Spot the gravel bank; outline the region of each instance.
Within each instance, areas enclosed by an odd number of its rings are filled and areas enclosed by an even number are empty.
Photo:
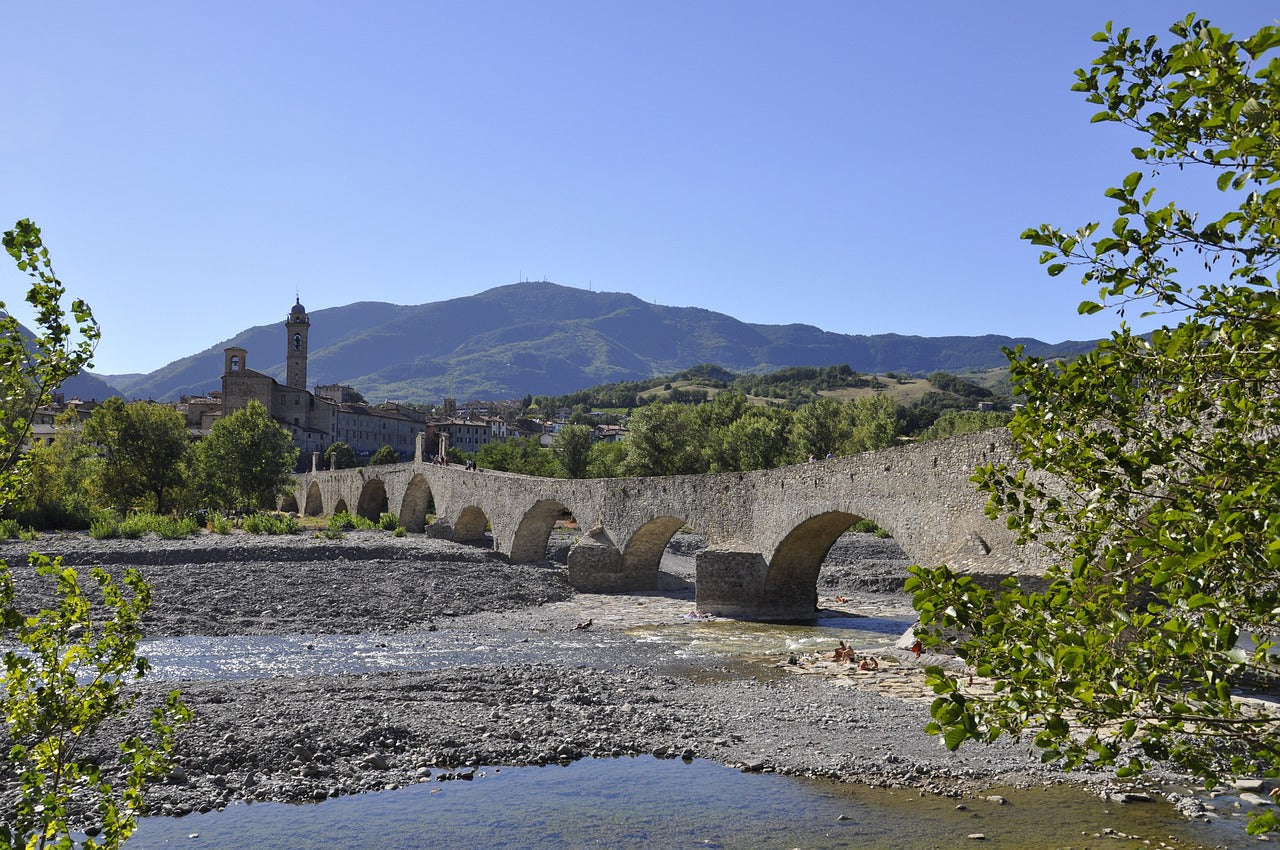
[[[676,617],[692,609],[691,557],[664,560],[663,591],[639,596],[574,595],[559,564],[511,565],[482,550],[414,536],[395,538],[384,532],[359,532],[338,541],[206,535],[189,541],[94,541],[82,536],[47,537],[35,545],[71,564],[137,565],[153,586],[154,607],[146,622],[149,636],[368,633],[445,630],[500,647],[514,641],[545,641],[547,661],[509,663],[496,651],[491,663],[429,671],[181,683],[196,720],[183,732],[177,769],[148,792],[153,812],[179,814],[245,799],[297,802],[394,787],[484,765],[525,765],[636,753],[705,758],[742,767],[958,795],[994,784],[1022,784],[1061,779],[1013,744],[949,753],[922,732],[928,705],[917,663],[908,651],[886,652],[883,673],[869,676],[823,664],[770,666],[725,657],[716,663],[682,661],[663,648],[629,638],[625,628]],[[900,588],[907,563],[893,544],[865,535],[850,535],[837,544],[819,582],[824,601],[840,596],[900,612],[906,608],[902,594],[867,595],[867,589]],[[36,604],[43,598],[28,569],[15,568],[22,597]],[[5,544],[0,556],[19,564],[33,544]],[[153,704],[167,687],[145,683],[143,705]],[[696,552],[696,539],[674,540],[673,553]],[[590,617],[594,622],[589,634],[572,628]]]

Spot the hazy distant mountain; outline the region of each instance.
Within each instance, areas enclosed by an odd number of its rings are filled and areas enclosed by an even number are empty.
[[[118,395],[122,395],[122,391],[102,378],[89,372],[82,372],[66,380],[58,391],[68,400],[75,398],[100,401]]]
[[[1071,342],[1050,345],[1034,339],[990,335],[977,337],[925,337],[888,334],[867,336],[831,333],[809,325],[754,325],[705,309],[651,305],[629,294],[588,291],[544,282],[528,282],[494,288],[475,295],[415,306],[365,302],[310,312],[308,384],[340,383],[353,386],[372,402],[389,399],[435,403],[447,395],[461,400],[518,398],[526,394],[561,394],[605,382],[641,379],[676,372],[701,363],[714,363],[736,372],[767,371],[789,366],[822,366],[845,363],[858,372],[956,372],[1005,366],[1001,347],[1024,344],[1029,352],[1049,356],[1087,351],[1093,343]],[[246,348],[248,367],[284,380],[285,335],[282,326],[290,304],[281,304],[279,323],[251,328],[222,343],[145,375],[108,376],[128,397],[167,400],[220,388],[224,347]]]

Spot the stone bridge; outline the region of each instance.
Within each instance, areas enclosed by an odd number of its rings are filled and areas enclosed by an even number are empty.
[[[295,491],[284,498],[280,507],[314,517],[345,511],[375,520],[385,511],[395,512],[408,531],[485,545],[490,529],[493,548],[516,563],[543,560],[554,522],[571,513],[582,533],[568,554],[569,580],[579,591],[606,592],[657,588],[660,558],[673,534],[686,525],[704,536],[708,546],[696,556],[697,609],[725,616],[761,619],[805,619],[814,616],[819,568],[836,539],[859,519],[869,519],[892,535],[912,562],[980,572],[1014,572],[1041,568],[1003,525],[984,515],[985,498],[970,480],[977,465],[1014,459],[1007,431],[997,430],[776,469],[751,472],[640,478],[564,480],[424,463],[422,435],[414,462],[297,475]]]

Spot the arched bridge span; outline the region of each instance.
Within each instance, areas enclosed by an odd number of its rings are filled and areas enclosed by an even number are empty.
[[[813,615],[819,566],[836,539],[858,519],[870,519],[890,533],[913,562],[987,572],[1004,572],[1036,567],[1003,524],[985,517],[985,499],[969,480],[978,465],[1014,459],[1007,431],[997,430],[770,470],[668,477],[570,480],[542,478],[424,463],[420,458],[408,463],[302,474],[282,503],[302,507],[306,515],[327,515],[351,505],[370,520],[390,509],[409,530],[467,542],[483,540],[491,529],[494,549],[516,562],[542,560],[555,521],[569,511],[583,531],[569,554],[569,579],[578,589],[599,592],[655,588],[661,554],[676,531],[688,524],[704,535],[708,545],[697,557],[697,608],[729,616],[769,619],[800,619]]]

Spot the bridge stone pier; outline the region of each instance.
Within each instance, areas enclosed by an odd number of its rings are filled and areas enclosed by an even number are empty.
[[[837,538],[859,519],[869,519],[891,534],[913,562],[929,566],[946,563],[959,570],[988,573],[1037,572],[1034,552],[1018,546],[1006,526],[984,516],[985,498],[969,479],[980,464],[1013,460],[1013,448],[1005,429],[770,470],[668,477],[569,480],[534,477],[424,463],[421,437],[414,462],[298,475],[295,490],[282,500],[281,508],[321,517],[344,510],[372,519],[390,510],[408,530],[462,542],[485,543],[490,530],[494,549],[516,563],[542,560],[555,521],[571,513],[581,531],[568,556],[569,581],[580,591],[608,592],[656,589],[660,559],[671,537],[685,525],[704,536],[708,546],[696,556],[696,603],[699,610],[739,618],[789,620],[813,618],[820,565]]]

